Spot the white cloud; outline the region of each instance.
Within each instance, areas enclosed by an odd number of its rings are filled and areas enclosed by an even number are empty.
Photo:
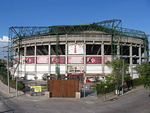
[[[3,36],[3,38],[0,38],[0,41],[3,42],[8,42],[9,40],[8,36]]]

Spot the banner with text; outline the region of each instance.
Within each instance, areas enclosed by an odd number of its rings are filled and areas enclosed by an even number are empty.
[[[49,58],[47,57],[37,57],[37,64],[48,64],[49,60]]]
[[[84,45],[82,44],[68,44],[68,54],[84,54]]]
[[[26,62],[27,64],[31,64],[34,63],[34,57],[26,57]]]
[[[51,57],[51,64],[56,64],[57,63],[61,64],[65,64],[65,57],[57,57],[59,58],[55,57]]]
[[[83,57],[68,57],[68,64],[83,64]]]
[[[101,64],[101,57],[86,57],[86,64]]]

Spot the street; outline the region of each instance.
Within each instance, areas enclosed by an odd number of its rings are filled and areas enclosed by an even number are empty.
[[[84,99],[62,98],[64,99],[58,98],[52,98],[48,99],[45,101],[27,101],[19,100],[13,97],[9,97],[0,92],[0,113],[111,113],[150,113],[150,99],[149,95],[150,91],[143,88],[143,89],[133,93],[130,93],[119,98],[120,99],[104,102],[102,103],[98,101],[92,102],[94,101],[88,101],[86,102],[82,100]]]

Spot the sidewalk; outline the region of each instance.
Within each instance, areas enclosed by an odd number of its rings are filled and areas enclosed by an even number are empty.
[[[16,90],[12,88],[10,88],[10,93],[8,93],[8,86],[4,85],[0,80],[0,91],[7,95],[10,95],[8,96],[13,97],[20,100],[29,101],[44,101],[48,99],[43,96],[38,97],[40,96],[29,96],[29,94],[25,94],[24,92],[20,91],[19,90],[16,94]],[[16,96],[17,94],[17,98]]]
[[[105,95],[99,95],[101,96],[97,97],[97,92],[93,90],[91,90],[88,88],[82,89],[81,94],[82,98],[81,99],[77,99],[73,98],[72,99],[83,102],[84,103],[100,103],[113,100],[117,99],[128,94],[138,92],[136,91],[144,89],[143,86],[143,85],[139,86],[138,86],[128,91],[124,92],[124,95],[118,95],[120,96],[115,95],[115,93],[114,92],[108,93]],[[8,93],[8,86],[4,85],[0,80],[0,91],[11,97],[13,97],[20,100],[27,101],[44,101],[54,99],[62,99],[62,98],[49,98],[49,99],[44,97],[44,95],[40,96],[30,96],[30,95],[25,93],[21,91],[18,91],[17,94],[17,98],[16,95],[16,90],[12,88],[10,88],[10,93]],[[67,99],[68,98],[64,98],[63,99]]]
[[[139,85],[141,86],[134,86],[136,87],[129,89],[131,90],[124,89],[124,93],[122,96],[122,91],[120,91],[120,95],[118,96],[114,93],[116,92],[111,92],[106,94],[105,96],[105,94],[99,95],[97,97],[97,93],[95,90],[95,92],[88,95],[84,97],[83,96],[83,100],[82,98],[83,102],[88,103],[102,103],[103,102],[115,100],[127,95],[130,94],[134,93],[138,91],[142,91],[144,89],[143,85]],[[86,90],[84,91],[87,92],[91,91],[88,89]],[[82,96],[83,94],[84,92],[82,92]]]

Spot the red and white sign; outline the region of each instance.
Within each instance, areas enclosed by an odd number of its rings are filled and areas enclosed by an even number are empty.
[[[89,64],[101,64],[101,57],[86,57],[86,63]]]
[[[83,57],[68,57],[68,64],[83,64]]]
[[[26,57],[26,62],[27,64],[31,64],[34,63],[34,57]]]
[[[84,48],[83,44],[68,44],[68,54],[84,54]]]
[[[24,63],[24,59],[26,59],[24,57],[20,57],[20,62],[18,63]],[[15,65],[18,61],[18,58],[14,58],[15,60]]]
[[[57,63],[61,64],[65,64],[65,57],[51,57],[51,64],[56,64]]]
[[[111,56],[105,56],[104,59],[104,63],[108,62],[106,61],[111,61],[112,57],[111,59]]]
[[[49,58],[47,57],[37,57],[37,64],[48,64],[49,60]]]

